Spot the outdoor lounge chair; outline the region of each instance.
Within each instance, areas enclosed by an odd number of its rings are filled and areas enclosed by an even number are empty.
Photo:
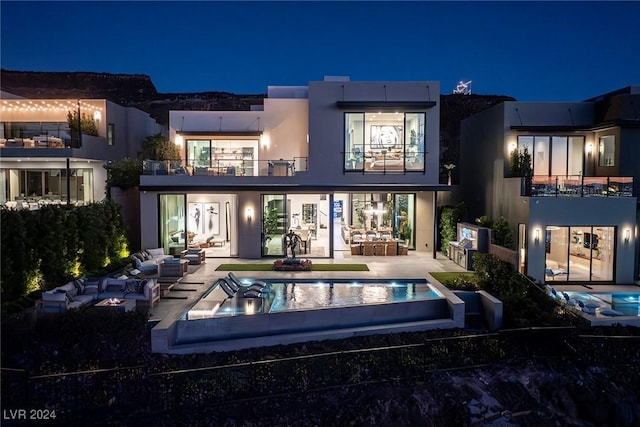
[[[230,285],[226,278],[221,278],[216,281],[215,284],[218,284],[222,290],[226,293],[229,298],[233,298],[236,292],[233,289]]]
[[[584,302],[582,301],[578,301],[578,304],[582,311],[588,314],[596,314],[596,309],[600,308],[601,306],[600,304],[594,301],[588,301]]]
[[[247,286],[241,283],[239,279],[235,275],[232,271],[228,274],[229,282],[233,283],[237,288],[236,290],[242,288],[246,291],[252,289],[257,290],[262,292],[266,286],[266,282],[261,281],[257,280],[252,281],[251,285]]]
[[[243,296],[246,298],[261,298],[263,295],[264,294],[260,291],[255,289],[249,289],[243,293]]]

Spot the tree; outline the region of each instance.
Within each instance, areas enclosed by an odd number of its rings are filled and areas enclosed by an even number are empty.
[[[532,174],[532,169],[531,156],[528,151],[528,147],[525,146],[521,151],[515,150],[512,151],[510,159],[511,161],[511,168],[510,172],[512,177],[530,177]]]
[[[514,242],[513,233],[507,220],[502,216],[497,220],[495,221],[492,227],[494,235],[494,243],[507,248],[512,249]]]
[[[140,176],[143,172],[143,166],[139,161],[126,157],[117,162],[110,163],[104,166],[107,171],[107,179],[106,183],[107,189],[114,187],[120,187],[124,189],[131,188],[139,186]]]
[[[69,126],[71,133],[72,138],[79,139],[79,134],[78,130],[80,130],[80,133],[93,136],[98,136],[98,132],[95,120],[90,116],[84,113],[82,113],[79,121],[78,116],[78,112],[74,110],[75,111],[68,111],[67,118],[67,122]]]
[[[170,161],[179,163],[182,160],[180,148],[158,132],[157,134],[147,137],[143,145],[142,157],[143,159],[163,161]]]

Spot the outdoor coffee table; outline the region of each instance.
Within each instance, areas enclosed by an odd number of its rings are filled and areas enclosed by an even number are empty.
[[[126,312],[133,311],[136,307],[136,299],[117,299],[118,303],[114,303],[112,299],[104,299],[93,305],[95,307],[106,310]]]
[[[157,280],[160,290],[160,296],[165,297],[171,290],[171,289],[181,281],[183,277],[159,277]]]

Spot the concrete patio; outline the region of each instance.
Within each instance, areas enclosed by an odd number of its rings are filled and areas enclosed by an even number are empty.
[[[315,278],[323,279],[426,278],[430,272],[466,271],[439,253],[433,259],[433,254],[410,252],[408,256],[396,257],[352,256],[349,252],[335,252],[335,259],[312,259],[317,263],[333,264],[348,263],[366,263],[370,271],[322,271],[300,272],[265,271],[248,272],[240,271],[235,272],[239,278],[269,279],[274,278],[292,279],[299,278],[311,279]],[[271,265],[275,259],[249,260],[233,258],[207,258],[205,263],[198,265],[190,265],[187,273],[179,284],[156,305],[151,311],[150,321],[157,322],[152,331],[152,341],[155,341],[155,347],[166,347],[171,327],[188,308],[195,303],[216,280],[227,275],[229,271],[215,271],[220,264],[262,263]],[[232,349],[218,343],[214,346],[209,343],[201,343],[172,349],[172,353],[217,351]],[[269,340],[256,340],[255,345],[273,345]],[[317,339],[330,338],[325,334],[319,334]],[[343,331],[349,334],[359,331]],[[416,329],[422,325],[413,325]]]

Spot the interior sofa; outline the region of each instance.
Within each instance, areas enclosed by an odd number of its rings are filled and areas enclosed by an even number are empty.
[[[144,274],[155,274],[158,268],[158,264],[165,259],[173,258],[173,255],[166,255],[163,248],[152,248],[154,249],[141,250],[131,255],[131,260],[134,267]]]
[[[44,313],[63,313],[68,310],[77,309],[95,304],[99,300],[111,298],[124,299],[135,299],[137,304],[152,307],[159,301],[159,285],[156,279],[137,279],[123,275],[116,278],[89,279],[87,278],[71,281],[64,285],[42,293],[42,298],[39,304],[39,310]]]

